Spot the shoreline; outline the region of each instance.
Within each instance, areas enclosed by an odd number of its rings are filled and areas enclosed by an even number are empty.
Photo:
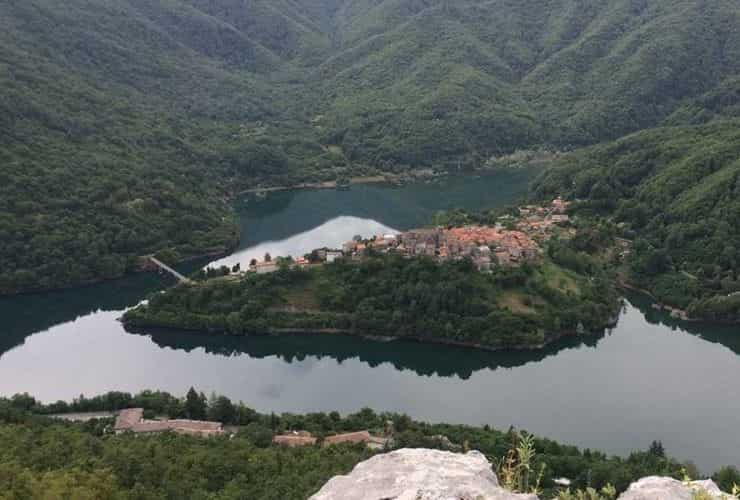
[[[349,178],[347,184],[340,184],[338,180],[308,182],[279,186],[270,186],[254,188],[239,191],[234,194],[236,197],[249,194],[265,193],[309,189],[339,189],[353,185],[382,184],[386,183],[391,184],[395,184],[407,182],[411,182],[442,177],[449,175],[449,172],[437,173],[429,169],[423,169],[403,174],[384,173],[372,176],[357,176]]]
[[[161,275],[157,270],[150,269],[140,260],[146,258],[143,256],[137,256],[138,263],[134,269],[126,271],[122,274],[114,277],[98,278],[64,286],[21,291],[4,294],[0,294],[0,299],[24,296],[50,294],[48,293],[63,292],[87,288],[93,286],[125,279],[137,275],[145,273],[149,273]],[[182,258],[172,265],[176,266],[189,263],[208,258],[211,259],[219,259],[227,256],[234,252],[234,248],[216,252],[210,252]]]
[[[372,176],[358,176],[350,178],[347,186],[339,185],[337,180],[329,181],[307,182],[284,186],[270,186],[239,191],[231,195],[234,199],[244,195],[261,193],[280,192],[293,190],[316,189],[336,189],[353,185],[388,184],[410,183],[435,179],[452,175],[448,171],[436,172],[431,169],[420,169],[402,174],[385,173]],[[74,290],[123,279],[144,272],[155,272],[145,269],[139,261],[135,269],[125,271],[119,275],[111,277],[99,277],[88,280],[66,285],[24,290],[8,293],[0,293],[0,298],[42,294]],[[207,258],[219,259],[231,255],[239,245],[237,244],[220,252],[212,252],[185,257],[171,265],[175,266]],[[494,168],[479,168],[470,173],[491,172],[500,168],[511,168],[509,167],[498,167]],[[145,256],[140,255],[135,258],[140,259]]]
[[[622,288],[627,290],[645,295],[654,301],[652,307],[657,310],[670,313],[668,314],[674,319],[689,322],[700,322],[705,321],[709,323],[712,322],[698,318],[690,317],[687,311],[661,302],[650,291],[631,284],[623,279],[617,279],[617,285]]]
[[[672,319],[679,321],[690,323],[699,323],[709,325],[740,325],[740,320],[721,320],[690,316],[687,311],[671,305],[660,302],[650,291],[631,284],[623,279],[617,279],[616,283],[618,287],[627,290],[647,296],[653,301],[652,308],[657,311],[668,313]]]
[[[183,333],[201,336],[200,335],[233,337],[247,339],[251,337],[279,337],[285,335],[317,336],[322,335],[342,335],[379,343],[404,342],[434,345],[443,345],[466,349],[490,352],[534,352],[542,350],[557,342],[569,337],[582,338],[588,338],[598,332],[589,332],[580,334],[575,331],[563,331],[542,344],[530,345],[516,345],[495,347],[477,343],[412,336],[383,336],[357,333],[351,329],[331,328],[312,329],[306,328],[272,328],[265,332],[242,335],[234,335],[224,330],[211,330],[168,326],[149,324],[132,324],[121,317],[117,319],[123,326],[125,330],[145,332],[146,328],[152,328],[162,332]],[[612,324],[603,326],[604,329],[613,328]]]

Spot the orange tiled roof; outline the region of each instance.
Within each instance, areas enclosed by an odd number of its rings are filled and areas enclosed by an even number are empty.
[[[371,437],[368,431],[361,431],[357,432],[342,434],[326,437],[323,444],[328,445],[337,444],[346,442],[353,443],[370,442]]]
[[[223,432],[221,423],[217,422],[199,421],[182,419],[166,420],[143,420],[143,414],[144,410],[140,408],[120,410],[114,429],[120,431],[128,430],[137,433],[173,431],[182,433],[204,435],[220,434]]]
[[[273,443],[287,446],[291,447],[302,446],[308,446],[313,445],[317,442],[317,438],[310,436],[293,434],[289,435],[284,435],[274,436]]]

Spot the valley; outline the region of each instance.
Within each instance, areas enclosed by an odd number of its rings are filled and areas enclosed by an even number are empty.
[[[335,476],[398,457],[418,457],[419,477],[432,477],[431,456],[478,466],[495,498],[666,500],[662,490],[640,497],[639,488],[660,483],[676,498],[711,498],[691,480],[712,477],[727,494],[740,495],[737,380],[740,368],[740,2],[733,0],[5,0],[0,2],[0,497],[19,500],[56,498],[135,499],[183,498],[300,500],[345,481]]]
[[[191,385],[241,400],[260,411],[303,412],[338,410],[344,414],[366,407],[401,412],[429,421],[488,424],[500,429],[513,425],[575,445],[625,455],[659,438],[675,457],[694,460],[703,471],[712,471],[735,460],[735,401],[728,397],[740,372],[740,347],[734,326],[682,322],[654,309],[642,295],[629,295],[616,327],[590,336],[565,338],[539,350],[486,352],[446,346],[399,342],[385,343],[335,335],[256,337],[192,334],[148,328],[129,334],[117,319],[147,296],[175,284],[166,276],[143,274],[82,289],[0,299],[2,353],[0,357],[0,394],[28,392],[47,402],[116,390],[136,392],[153,386],[183,395]],[[464,207],[472,211],[487,206],[493,195],[500,205],[513,204],[533,173],[516,170],[479,178],[450,178],[439,184],[410,184],[403,187],[354,186],[348,191],[324,190],[272,193],[264,199],[244,201],[239,211],[245,237],[240,248],[231,255],[203,266],[244,265],[268,252],[274,255],[301,255],[318,245],[337,246],[357,235],[420,227],[440,210]],[[709,411],[719,432],[697,432],[695,422]],[[186,275],[198,268],[178,266]],[[679,411],[687,417],[665,420]],[[356,381],[361,379],[363,390],[358,391]]]

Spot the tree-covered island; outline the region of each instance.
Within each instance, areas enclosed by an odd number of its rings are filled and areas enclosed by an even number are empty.
[[[605,327],[614,322],[620,303],[614,281],[598,257],[576,249],[580,237],[565,214],[568,205],[559,198],[548,205],[522,207],[510,214],[500,214],[495,225],[451,225],[347,242],[341,250],[317,250],[298,260],[278,258],[253,263],[247,271],[200,272],[197,281],[152,296],[149,301],[127,312],[122,319],[128,328],[159,327],[236,335],[294,333],[341,333],[376,338],[396,338],[453,344],[489,349],[536,349],[566,335],[582,335]]]

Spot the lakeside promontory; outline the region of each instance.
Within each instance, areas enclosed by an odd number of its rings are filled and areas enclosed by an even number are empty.
[[[535,349],[568,335],[582,335],[603,329],[614,321],[620,302],[615,283],[597,257],[574,249],[579,233],[565,214],[567,203],[557,199],[547,205],[522,207],[500,215],[493,225],[448,225],[346,242],[341,249],[318,249],[299,259],[266,257],[263,262],[252,262],[248,270],[228,269],[204,271],[195,276],[196,281],[152,296],[149,301],[127,312],[122,319],[128,328],[157,327],[235,335],[295,333],[342,333],[384,340],[405,339],[490,349]]]

